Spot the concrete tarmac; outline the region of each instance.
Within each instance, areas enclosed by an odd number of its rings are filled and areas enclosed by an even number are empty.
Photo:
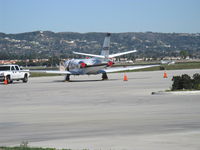
[[[157,149],[168,150],[195,150],[200,149],[200,94],[176,95],[150,95],[153,92],[169,89],[172,83],[171,79],[173,75],[189,74],[200,73],[200,70],[174,70],[172,71],[167,71],[168,75],[167,79],[163,78],[163,71],[141,72],[137,72],[127,73],[128,81],[123,81],[123,73],[118,73],[108,74],[110,80],[106,81],[101,81],[101,75],[91,76],[81,76],[71,77],[72,82],[63,82],[64,76],[30,78],[27,84],[20,81],[13,84],[7,85],[0,84],[0,146],[9,146],[18,145],[23,141],[28,141],[30,146],[79,149],[102,150],[131,150],[135,149],[140,150],[153,150]]]

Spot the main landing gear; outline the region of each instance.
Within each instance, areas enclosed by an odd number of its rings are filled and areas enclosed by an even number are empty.
[[[65,81],[70,81],[70,74],[67,74],[65,78]]]
[[[102,73],[102,80],[108,80],[108,77],[106,73]]]

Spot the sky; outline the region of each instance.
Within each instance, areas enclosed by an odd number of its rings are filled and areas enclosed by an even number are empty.
[[[64,32],[79,32],[83,33],[90,32],[109,32],[113,33],[128,32],[145,32],[149,31],[153,32],[174,33],[172,32],[181,33],[200,33],[200,0],[0,0],[0,32],[9,33],[16,33],[29,32],[41,30],[43,31]]]

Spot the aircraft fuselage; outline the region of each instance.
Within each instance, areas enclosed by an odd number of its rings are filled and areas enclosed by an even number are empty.
[[[69,60],[64,63],[64,66],[66,70],[72,72],[74,74],[78,75],[89,74],[87,75],[92,74],[97,74],[102,73],[101,69],[102,70],[107,67],[112,66],[113,62],[109,59],[94,58],[90,58],[88,59],[73,59]]]

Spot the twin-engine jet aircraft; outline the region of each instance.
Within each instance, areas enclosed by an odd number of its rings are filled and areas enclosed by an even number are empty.
[[[129,51],[115,54],[109,54],[110,42],[110,33],[107,33],[107,34],[104,40],[103,47],[103,48],[100,55],[91,54],[76,52],[72,52],[75,54],[88,56],[93,58],[83,59],[73,59],[63,62],[60,66],[60,70],[56,71],[57,70],[48,70],[30,71],[31,72],[41,72],[55,74],[61,74],[66,75],[65,79],[66,81],[70,81],[70,75],[89,75],[94,74],[94,75],[98,74],[102,74],[102,80],[107,80],[108,78],[107,73],[121,71],[134,70],[139,69],[153,67],[158,65],[135,66],[125,67],[111,67],[114,63],[112,60],[112,58],[123,55],[136,52],[136,50]]]

